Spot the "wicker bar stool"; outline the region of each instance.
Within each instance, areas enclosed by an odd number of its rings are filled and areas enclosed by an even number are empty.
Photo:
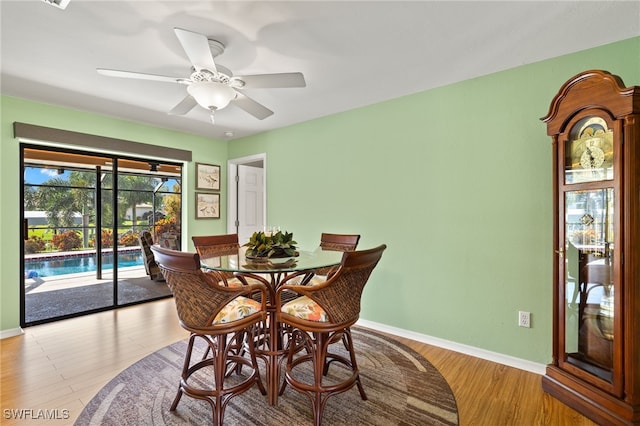
[[[239,242],[238,234],[223,234],[219,235],[199,236],[192,236],[192,240],[197,251],[201,256],[206,255],[220,255],[235,254],[240,247]]]
[[[297,391],[304,393],[311,401],[316,426],[321,424],[323,411],[329,397],[357,386],[362,399],[366,401],[367,397],[361,382],[356,360],[350,328],[359,318],[361,297],[365,285],[371,273],[381,258],[386,246],[385,244],[373,249],[359,251],[345,252],[339,267],[325,282],[310,286],[283,284],[276,294],[276,320],[292,329],[285,369],[285,381],[280,390],[280,395],[284,392],[287,384]],[[346,367],[349,372],[348,377],[338,380],[325,380],[330,366],[334,361]],[[304,365],[311,365],[313,369],[313,383],[303,382],[295,370]],[[293,291],[302,296],[290,302],[283,303],[280,297],[283,291]],[[332,344],[343,342],[348,354],[348,358],[332,350]]]
[[[360,234],[344,234],[322,233],[321,236],[320,247],[326,250],[343,251],[343,252],[356,250],[360,238]]]
[[[220,285],[208,275],[201,271],[199,254],[188,253],[152,246],[155,258],[173,294],[181,327],[190,332],[179,388],[170,410],[175,411],[183,394],[208,402],[213,409],[213,425],[222,425],[225,408],[230,399],[246,391],[256,384],[265,396],[266,390],[261,381],[253,344],[253,329],[264,323],[267,316],[265,301],[267,296],[264,287],[251,285],[236,287],[227,287]],[[192,363],[193,348],[197,339],[206,342],[207,348],[202,360]],[[248,367],[249,375],[233,377],[230,385],[225,383],[233,371],[240,373],[243,366]],[[262,291],[262,304],[248,297],[255,291]],[[242,356],[238,348],[247,345],[248,358]],[[209,380],[213,382],[211,386],[204,388],[196,385]]]
[[[191,236],[196,250],[201,257],[210,256],[215,256],[232,255],[237,254],[240,247],[239,242],[238,234],[223,234],[219,235],[199,236]],[[250,277],[244,276],[240,278],[236,277],[232,272],[215,272],[223,285],[232,287],[250,284],[255,284],[264,285],[260,280]],[[261,301],[258,293],[254,299]]]
[[[345,252],[355,251],[357,247],[360,238],[360,234],[343,234],[321,233],[320,247],[324,250],[340,251]],[[316,275],[314,282],[318,282],[318,280],[324,280],[332,268],[324,268],[315,271]]]
[[[356,250],[360,238],[360,234],[344,234],[322,233],[319,247],[323,250],[347,252]],[[306,274],[302,274],[293,281],[290,281],[289,284],[301,284],[314,285],[326,281],[328,274],[333,270],[337,269],[337,267],[328,267],[314,270]],[[282,295],[285,302],[295,299],[298,295],[287,292]]]
[[[202,257],[213,256],[236,255],[240,247],[238,233],[234,234],[228,234],[197,236],[192,236],[192,240],[197,253]],[[238,278],[232,272],[210,271],[206,274],[210,275],[221,284],[228,287],[237,287],[247,285],[258,285],[264,287],[264,283],[256,278],[244,276]],[[249,296],[258,302],[262,302],[263,292],[254,292]],[[235,349],[239,355],[244,355],[244,346],[242,345]],[[262,330],[259,334],[265,333]]]

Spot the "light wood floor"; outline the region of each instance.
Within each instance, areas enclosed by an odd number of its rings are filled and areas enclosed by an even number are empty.
[[[71,425],[94,394],[118,373],[144,356],[188,336],[178,325],[172,298],[113,311],[27,328],[24,335],[0,340],[0,397],[1,405],[0,422],[3,426],[18,425]],[[543,392],[538,375],[409,340],[397,338],[414,349],[435,365],[451,386],[457,401],[461,425],[499,426],[504,425],[596,425]],[[15,409],[37,416],[40,409],[59,418],[51,420],[11,420]]]

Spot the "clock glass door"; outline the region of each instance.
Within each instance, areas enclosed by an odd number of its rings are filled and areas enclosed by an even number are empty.
[[[614,193],[612,187],[603,189],[570,191],[565,193],[565,248],[566,252],[565,273],[565,362],[610,383],[613,378],[613,345],[615,337],[613,322],[614,316],[613,255],[615,247],[614,234]]]
[[[614,355],[621,344],[619,329],[620,318],[616,318],[616,265],[617,259],[616,246],[619,229],[619,208],[617,178],[614,168],[614,132],[604,119],[587,112],[581,117],[577,117],[565,135],[561,154],[564,176],[560,196],[562,228],[560,238],[560,246],[564,255],[564,268],[561,272],[564,298],[563,326],[559,365],[566,370],[615,393],[620,387],[618,372],[621,360]]]

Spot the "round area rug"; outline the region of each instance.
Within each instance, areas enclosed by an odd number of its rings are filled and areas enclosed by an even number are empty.
[[[362,400],[356,387],[329,398],[324,412],[323,425],[458,425],[457,404],[448,384],[434,366],[410,348],[382,335],[356,326],[352,331],[357,359],[362,382],[369,400]],[[212,424],[212,410],[206,402],[183,395],[176,411],[170,413],[169,408],[177,392],[186,346],[186,339],[166,347],[140,360],[122,372],[101,389],[85,408],[76,421],[75,425],[201,425]],[[288,387],[275,406],[269,406],[266,399],[254,385],[249,391],[231,399],[225,411],[224,424],[232,425],[313,425],[313,416],[308,398]]]

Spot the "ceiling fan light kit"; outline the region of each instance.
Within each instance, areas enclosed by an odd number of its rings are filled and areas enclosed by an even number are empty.
[[[187,85],[187,96],[168,113],[176,116],[188,113],[194,107],[198,105],[210,111],[210,120],[214,123],[214,112],[223,109],[231,103],[260,120],[268,117],[274,113],[238,89],[267,88],[282,88],[305,87],[306,83],[302,73],[284,73],[235,76],[226,68],[215,64],[214,58],[224,53],[225,45],[216,40],[210,39],[203,35],[179,28],[174,28],[175,33],[192,65],[192,72],[189,78],[179,78],[124,71],[97,68],[98,73],[108,76],[149,80],[163,82],[169,82]],[[43,0],[47,1],[66,1],[64,0]]]
[[[196,101],[201,107],[211,110],[218,110],[226,107],[236,96],[236,91],[224,83],[212,81],[200,81],[198,82],[194,82],[187,86],[187,91]]]

